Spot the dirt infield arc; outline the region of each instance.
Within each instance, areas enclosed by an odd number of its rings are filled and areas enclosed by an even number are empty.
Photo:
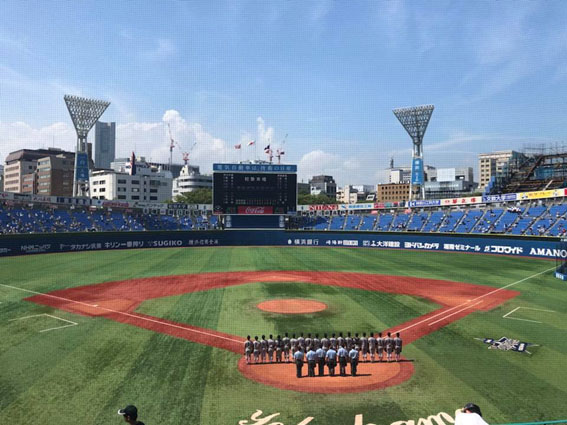
[[[208,273],[133,279],[122,281],[108,282],[56,291],[31,297],[25,300],[86,316],[101,316],[115,321],[242,354],[244,338],[237,336],[137,313],[136,308],[145,300],[256,282],[301,282],[320,285],[335,286],[424,297],[440,305],[439,309],[391,328],[391,332],[403,332],[404,343],[408,344],[478,310],[487,311],[518,295],[517,291],[465,283],[410,277],[356,273],[293,271],[254,271],[249,272]],[[306,384],[304,379],[300,386],[293,376],[294,370],[288,365],[282,365],[278,372],[285,374],[280,379],[268,382],[264,378],[268,366],[258,365],[250,366],[241,361],[238,369],[248,378],[276,387],[298,391],[326,393],[337,392],[337,383],[332,381],[346,378],[328,378],[313,385]],[[398,384],[409,378],[413,372],[413,365],[409,362],[403,362],[395,366],[396,370],[382,373],[370,369],[364,380],[357,378],[347,386],[339,385],[341,392],[360,392]]]

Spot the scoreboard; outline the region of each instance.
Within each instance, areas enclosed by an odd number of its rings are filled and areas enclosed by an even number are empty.
[[[213,164],[213,214],[229,214],[233,215],[272,214],[279,215],[296,213],[297,205],[297,167],[293,165],[255,164]]]

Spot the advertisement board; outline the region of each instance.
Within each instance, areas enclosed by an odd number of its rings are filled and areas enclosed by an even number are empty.
[[[412,166],[411,179],[413,185],[422,185],[424,182],[423,158],[413,158],[412,162]]]

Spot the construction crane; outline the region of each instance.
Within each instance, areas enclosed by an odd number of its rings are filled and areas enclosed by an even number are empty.
[[[169,122],[168,123],[168,128],[170,141],[169,150],[170,154],[169,161],[169,169],[171,172],[172,164],[172,160],[173,150],[176,144],[175,140],[173,139]]]
[[[195,142],[194,141],[188,152],[182,152],[182,157],[185,165],[187,165],[188,164],[190,155],[195,147],[197,143]]]
[[[276,155],[275,155],[278,160],[278,164],[281,164],[281,157],[285,154],[284,147],[286,141],[288,136],[288,134],[286,134],[282,142],[281,141],[280,149],[279,147],[276,151]]]

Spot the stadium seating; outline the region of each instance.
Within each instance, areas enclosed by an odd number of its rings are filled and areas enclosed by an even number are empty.
[[[420,231],[429,218],[429,213],[425,212],[419,212],[421,213],[417,213],[413,214],[407,226],[407,230],[410,231]]]
[[[461,220],[465,214],[464,211],[452,211],[446,215],[443,222],[439,228],[439,232],[454,232],[456,226]]]
[[[377,216],[375,215],[368,215],[363,217],[360,225],[359,230],[364,231],[369,231],[373,230],[375,225],[377,221]]]
[[[344,230],[350,230],[348,231],[358,230],[359,226],[361,222],[362,218],[360,215],[356,215],[355,214],[347,216],[346,223],[345,222]]]

